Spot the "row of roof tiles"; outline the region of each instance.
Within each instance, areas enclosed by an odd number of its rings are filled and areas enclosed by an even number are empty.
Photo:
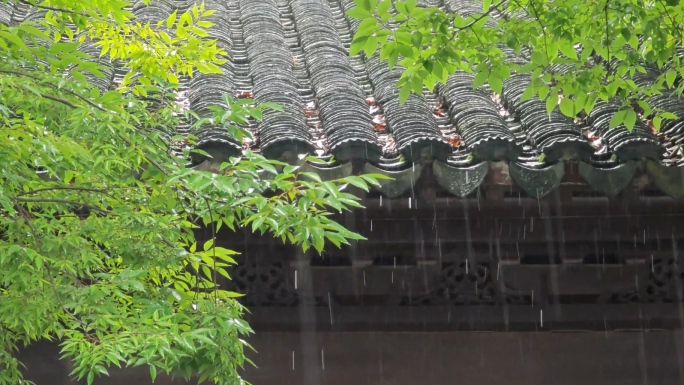
[[[258,103],[273,102],[283,105],[283,111],[270,111],[250,128],[255,137],[240,143],[219,128],[208,128],[196,133],[201,147],[218,158],[235,155],[245,148],[257,149],[269,158],[294,159],[296,154],[306,152],[324,157],[332,155],[340,163],[360,158],[382,170],[415,168],[412,164],[436,160],[435,165],[471,172],[485,161],[510,161],[514,170],[555,170],[554,165],[565,160],[579,160],[593,169],[606,171],[631,169],[634,162],[646,162],[651,169],[666,168],[660,174],[669,176],[671,184],[681,183],[684,135],[684,103],[681,97],[657,96],[650,101],[657,107],[666,107],[683,118],[664,122],[661,132],[657,133],[643,120],[631,132],[623,126],[608,130],[608,122],[619,106],[600,102],[589,116],[574,120],[564,116],[556,109],[549,115],[540,99],[520,100],[529,79],[528,75],[516,75],[505,81],[502,96],[484,87],[473,89],[473,75],[463,72],[453,74],[433,92],[411,96],[405,104],[400,103],[396,85],[403,69],[392,69],[375,55],[366,58],[363,53],[350,57],[347,51],[359,22],[346,16],[345,11],[355,6],[353,0],[206,0],[205,6],[216,11],[211,17],[215,25],[208,33],[228,52],[230,60],[222,66],[224,73],[219,75],[198,74],[182,81],[179,103],[203,114],[210,114],[209,106],[223,103],[222,94],[254,98]],[[140,19],[161,20],[177,9],[186,10],[195,3],[191,0],[160,0],[147,7],[141,2],[134,4],[133,11]],[[43,13],[24,4],[0,3],[0,23],[11,24],[38,17]],[[430,0],[418,5],[441,7],[450,12],[474,13],[480,4],[469,0]],[[102,62],[110,68],[107,79],[91,79],[100,88],[112,88],[122,72],[109,62]],[[637,82],[650,82],[659,74],[650,68]],[[83,50],[97,55],[98,51],[91,43],[84,43]],[[512,56],[511,60],[526,61],[525,56]]]

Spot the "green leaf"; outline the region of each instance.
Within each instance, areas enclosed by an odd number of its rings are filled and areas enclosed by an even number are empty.
[[[421,35],[420,31],[414,31],[412,35],[411,34],[411,39],[412,43],[415,47],[419,48],[421,47],[422,39],[422,33]]]
[[[422,95],[423,89],[423,79],[421,79],[416,73],[411,79],[412,91],[417,94]]]
[[[476,89],[487,83],[489,77],[489,73],[488,68],[487,70],[480,72],[477,73],[474,78],[473,84],[473,88]]]
[[[558,45],[559,49],[563,55],[570,59],[577,60],[577,53],[572,43],[570,42],[562,42]]]
[[[634,109],[628,109],[625,114],[623,123],[628,130],[632,131],[636,122],[637,116],[636,111],[632,110]]]
[[[399,51],[397,50],[393,50],[389,55],[388,61],[388,65],[390,70],[394,68],[398,60],[399,56]]]
[[[387,14],[392,5],[391,0],[384,0],[380,1],[377,7],[376,12],[377,15],[382,17],[383,15]]]
[[[361,36],[363,37],[357,37],[355,38],[350,46],[350,56],[352,56],[356,55],[361,52],[364,48],[369,37],[365,36]]]
[[[521,96],[521,101],[525,101],[530,99],[534,97],[537,93],[537,89],[536,89],[531,85],[533,84],[529,84]]]
[[[375,36],[371,36],[366,40],[366,44],[364,46],[364,53],[367,58],[369,58],[374,54],[377,49],[378,43],[377,39]]]
[[[549,114],[555,109],[558,104],[558,96],[556,91],[552,90],[550,95],[549,96],[546,100],[545,105],[546,109]]]
[[[596,94],[591,94],[587,96],[586,102],[584,106],[585,113],[590,113],[593,109],[598,99],[598,95]]]
[[[141,292],[145,292],[145,288],[143,284],[139,281],[135,280],[129,280],[128,282],[133,288],[134,289]]]
[[[574,106],[574,102],[570,99],[565,97],[565,98],[561,99],[560,102],[559,107],[561,112],[566,116],[575,118]]]
[[[354,2],[356,5],[358,7],[362,9],[367,11],[371,11],[371,7],[370,2],[369,0],[354,0]]]
[[[538,92],[540,100],[546,100],[547,96],[548,98],[549,91],[549,87],[545,85],[544,85],[539,88]]]
[[[378,29],[379,25],[374,18],[367,18],[360,23],[356,33],[355,37],[370,36]]]
[[[623,36],[626,41],[630,41],[631,37],[631,33],[629,29],[630,28],[623,28],[620,30],[620,34]]]
[[[409,59],[414,57],[414,52],[412,47],[401,43],[397,43],[397,50],[399,54],[405,58],[409,58]]]
[[[677,75],[677,74],[676,70],[672,69],[672,70],[667,71],[665,75],[666,83],[668,88],[672,88],[676,79]]]
[[[359,19],[362,20],[373,16],[371,12],[367,10],[357,7],[356,7],[346,11],[347,15],[355,19]]]
[[[616,112],[610,120],[609,123],[609,128],[614,128],[620,125],[625,121],[625,117],[627,113],[627,110],[621,110],[617,112]]]
[[[652,123],[656,131],[660,131],[660,129],[662,125],[662,117],[658,116],[655,116],[652,121]]]
[[[368,187],[365,181],[361,177],[355,176],[350,176],[343,179],[342,178],[342,182],[346,182],[367,192],[369,191]]]
[[[176,21],[177,17],[177,14],[178,10],[176,9],[175,11],[170,14],[166,21],[166,25],[169,29],[173,26]]]
[[[488,12],[491,6],[491,0],[483,0],[483,13],[484,13]]]
[[[492,90],[496,93],[500,95],[502,94],[502,88],[503,86],[502,79],[497,75],[492,74],[489,78],[489,85]]]
[[[400,103],[405,103],[408,99],[411,93],[411,84],[410,82],[406,82],[401,86],[399,96]]]

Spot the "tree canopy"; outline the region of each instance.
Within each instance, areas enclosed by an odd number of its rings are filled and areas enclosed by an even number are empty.
[[[0,24],[0,384],[15,385],[23,382],[15,352],[21,346],[43,338],[60,340],[64,356],[74,361],[73,376],[91,381],[112,366],[149,366],[152,378],[162,372],[226,384],[242,383],[238,371],[246,361],[244,350],[248,345],[242,338],[252,330],[241,318],[244,310],[233,294],[217,285],[220,276],[228,276],[235,252],[217,245],[216,231],[244,227],[276,236],[284,241],[321,251],[326,242],[337,245],[361,237],[337,224],[329,214],[359,205],[355,196],[341,190],[347,185],[365,188],[376,180],[371,175],[323,182],[316,174],[300,172],[298,166],[268,160],[250,151],[217,165],[217,172],[206,172],[187,166],[190,154],[209,155],[193,146],[197,136],[175,132],[177,126],[188,123],[196,130],[211,124],[238,136],[250,134],[240,127],[278,105],[255,105],[251,99],[235,99],[229,94],[207,116],[183,108],[175,102],[180,77],[219,73],[227,55],[209,35],[212,11],[202,3],[171,13],[167,18],[153,22],[137,20],[126,0],[19,0],[19,5],[3,0],[0,7],[22,6],[28,17]],[[199,244],[192,230],[201,225],[211,230],[212,238]],[[106,81],[113,67],[120,76],[112,87]]]
[[[605,0],[588,2],[580,0],[481,0],[450,1],[451,6],[439,7],[419,6],[416,0],[397,1],[387,0],[355,0],[356,7],[348,11],[348,16],[361,20],[351,45],[351,55],[363,51],[367,57],[377,52],[392,67],[399,64],[404,71],[399,83],[401,99],[406,100],[412,92],[421,93],[424,85],[431,90],[456,71],[475,72],[475,88],[486,84],[500,95],[506,79],[517,73],[529,75],[529,84],[522,99],[537,97],[545,101],[548,112],[558,107],[565,116],[574,117],[589,114],[598,100],[619,102],[623,108],[610,121],[612,127],[622,124],[631,129],[637,119],[650,119],[657,130],[665,120],[678,118],[670,111],[652,106],[649,100],[655,95],[665,94],[680,97],[684,90],[684,76],[682,38],[684,27],[684,3],[674,0]]]

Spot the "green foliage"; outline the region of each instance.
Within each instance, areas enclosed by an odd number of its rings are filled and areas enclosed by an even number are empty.
[[[682,58],[681,46],[684,27],[684,2],[664,0],[609,0],[594,2],[578,0],[556,1],[551,0],[473,1],[473,5],[481,6],[479,12],[464,15],[446,12],[440,9],[417,7],[416,0],[394,1],[360,1],[347,13],[350,17],[363,20],[352,41],[351,55],[364,51],[367,56],[379,50],[380,59],[387,60],[390,66],[400,63],[405,69],[399,83],[402,101],[412,92],[420,92],[423,84],[431,91],[438,82],[444,83],[448,75],[458,70],[476,72],[475,87],[488,83],[494,92],[501,94],[503,83],[513,73],[528,73],[531,79],[524,98],[538,97],[545,101],[549,112],[557,106],[564,115],[571,117],[590,112],[598,99],[606,101],[616,98],[622,102],[623,111],[611,124],[633,127],[637,111],[645,118],[651,117],[656,128],[660,127],[667,111],[657,111],[637,103],[657,94],[670,93],[681,95],[684,90]],[[647,86],[636,86],[634,78],[648,69],[655,72],[658,77]]]
[[[223,228],[245,228],[277,236],[284,241],[321,251],[326,242],[337,246],[362,237],[343,228],[332,219],[329,212],[360,206],[356,197],[343,189],[349,185],[365,189],[376,182],[374,175],[323,181],[315,174],[299,172],[299,167],[272,161],[250,152],[222,164],[214,173],[186,167],[186,163],[192,151],[195,138],[172,133],[185,113],[198,129],[209,124],[222,127],[237,136],[248,134],[242,127],[249,119],[260,119],[264,109],[280,107],[273,105],[255,105],[253,100],[224,97],[224,107],[213,107],[213,117],[199,119],[193,112],[184,113],[174,100],[180,74],[217,72],[224,59],[213,41],[202,39],[212,24],[203,19],[210,13],[201,4],[182,14],[175,13],[153,26],[136,22],[125,1],[73,0],[45,0],[38,6],[49,10],[42,19],[0,29],[0,272],[0,384],[21,384],[20,364],[14,357],[17,348],[40,338],[60,339],[64,356],[74,361],[73,375],[90,383],[113,366],[149,366],[152,379],[159,373],[198,377],[218,384],[242,383],[238,371],[247,361],[243,350],[250,347],[242,338],[252,331],[241,318],[245,309],[234,299],[237,295],[218,286],[219,276],[228,277],[235,252],[217,244],[216,233]],[[120,89],[103,91],[88,82],[106,70],[93,58],[76,49],[81,41],[98,45],[107,59],[125,62],[128,73]],[[192,231],[200,224],[211,229],[212,239],[199,245]]]

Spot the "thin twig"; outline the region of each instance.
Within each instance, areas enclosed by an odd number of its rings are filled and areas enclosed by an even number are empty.
[[[51,86],[56,89],[63,91],[85,102],[89,105],[101,111],[106,112],[106,110],[79,94],[71,90],[65,88],[61,88],[52,83],[48,82],[46,84]],[[14,75],[26,77],[42,82],[46,80],[34,75],[19,71],[13,70],[0,70],[0,73],[14,74]],[[76,105],[70,104],[74,108],[79,108]]]
[[[454,27],[454,32],[453,30],[452,35],[449,40],[453,40],[457,33],[463,30],[472,28],[475,24],[484,18],[490,15],[493,11],[498,9],[498,7],[504,4],[508,0],[502,0],[496,4],[492,5],[489,10],[480,15],[476,18],[466,25],[462,27]]]
[[[56,203],[69,204],[73,205],[80,206],[102,213],[110,215],[116,215],[112,211],[108,210],[92,205],[81,202],[69,200],[60,199],[44,198],[29,198],[15,197],[14,199],[19,202],[30,203]]]
[[[50,6],[43,5],[32,3],[28,1],[24,0],[19,0],[19,2],[30,6],[35,8],[47,10],[56,12],[60,12],[78,15],[82,16],[86,16],[88,15],[78,13],[78,12],[71,10],[63,8],[59,8]]]
[[[541,21],[539,12],[537,10],[534,5],[534,0],[530,0],[530,5],[532,9],[535,14],[534,18],[536,22],[540,25],[544,43],[545,55],[549,60],[550,61],[555,58],[549,58],[548,56],[547,35],[545,29],[545,27]]]
[[[80,191],[91,192],[106,193],[109,191],[106,189],[102,189],[90,188],[71,186],[52,186],[54,187],[49,187],[31,190],[17,194],[18,197],[23,196],[36,194],[47,191],[60,190],[69,190]]]

